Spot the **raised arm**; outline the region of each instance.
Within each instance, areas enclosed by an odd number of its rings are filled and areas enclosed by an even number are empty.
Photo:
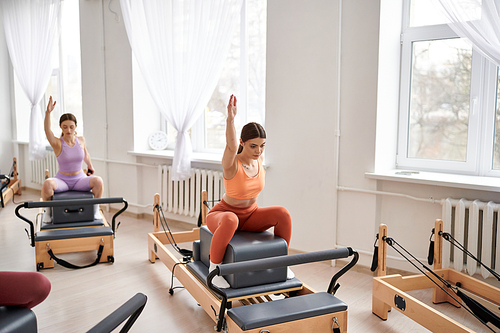
[[[238,141],[235,127],[234,123],[235,117],[237,113],[237,100],[235,96],[231,95],[227,108],[228,113],[226,121],[226,145],[223,156],[222,160],[222,164],[224,171],[225,176],[232,179],[232,175],[236,172],[236,163],[235,163],[239,145]]]
[[[50,96],[45,115],[44,124],[44,128],[47,139],[54,150],[57,156],[59,154],[58,153],[61,149],[61,145],[60,141],[53,133],[51,129],[51,124],[50,115],[52,111],[53,111],[56,104],[56,102],[52,100],[52,96]]]

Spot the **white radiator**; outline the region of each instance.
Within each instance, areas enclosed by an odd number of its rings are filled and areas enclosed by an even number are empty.
[[[448,232],[470,252],[486,265],[495,271],[500,273],[500,256],[497,251],[498,242],[500,239],[500,229],[498,225],[498,215],[500,208],[500,204],[492,202],[471,201],[463,199],[458,200],[449,198],[444,201],[442,208],[442,215],[444,226],[444,231]],[[452,267],[458,271],[466,270],[469,276],[480,272],[484,279],[491,275],[487,270],[480,266],[472,259],[468,257],[445,240],[443,243],[443,267]]]
[[[56,157],[53,151],[49,151],[44,159],[32,161],[30,163],[31,178],[31,182],[36,184],[43,185],[45,178],[45,170],[49,170],[49,176],[53,178],[58,171],[58,166]]]
[[[220,201],[224,193],[223,175],[221,171],[205,169],[191,169],[191,176],[188,180],[180,181],[173,181],[171,176],[172,172],[172,167],[168,165],[161,166],[161,203],[163,210],[170,218],[188,222],[193,222],[197,221],[201,207],[200,200],[201,192],[205,189],[208,193],[208,198],[209,206],[212,207],[214,202]]]

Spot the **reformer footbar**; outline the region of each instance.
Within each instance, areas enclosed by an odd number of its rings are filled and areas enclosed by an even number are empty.
[[[65,267],[74,269],[90,267],[95,265],[100,262],[114,262],[113,249],[113,241],[117,227],[116,218],[127,209],[128,203],[121,197],[109,198],[84,199],[25,202],[17,206],[15,210],[16,216],[30,225],[30,232],[27,231],[31,246],[35,248],[37,270],[52,267],[54,261]],[[40,229],[39,224],[35,229],[35,223],[20,214],[20,209],[67,207],[70,206],[92,206],[98,204],[109,204],[111,203],[123,203],[124,205],[118,212],[113,215],[111,227],[110,227],[103,217],[102,223],[92,224],[75,222],[69,223],[59,223],[57,227],[53,226]],[[55,253],[65,253],[97,250],[97,257],[95,261],[88,265],[81,266],[75,265],[56,257]]]
[[[500,323],[497,316],[481,304],[465,294],[459,288],[472,292],[496,304],[500,304],[500,289],[494,287],[455,270],[448,268],[442,269],[442,241],[444,233],[442,230],[443,224],[442,220],[436,220],[434,253],[428,255],[428,261],[432,257],[434,264],[434,270],[429,268],[405,249],[392,238],[387,236],[387,226],[380,224],[378,239],[381,254],[378,258],[379,274],[373,280],[373,297],[372,312],[386,321],[388,312],[392,307],[434,332],[475,332],[446,316],[439,313],[405,293],[405,291],[420,289],[433,288],[433,303],[449,302],[455,306],[462,307],[471,314],[490,330],[495,331],[487,325],[488,322],[498,327]],[[419,271],[422,275],[402,277],[398,275],[386,276],[386,267],[387,245],[393,247],[396,251]],[[413,261],[417,262],[422,268],[418,267]]]
[[[326,293],[333,296],[341,285],[337,283],[338,279],[357,263],[359,257],[358,253],[351,248],[340,248],[330,250],[275,257],[224,264],[218,265],[216,269],[209,273],[207,280],[208,287],[222,298],[222,302],[220,310],[216,317],[218,318],[217,327],[218,332],[222,330],[225,322],[224,314],[227,306],[227,294],[225,290],[219,288],[212,283],[213,277],[233,274],[243,272],[252,272],[279,267],[284,267],[320,261],[340,259],[353,256],[352,260],[332,277]],[[250,328],[255,328],[262,324],[267,325],[308,318],[307,314],[302,316],[298,313],[293,316],[282,315],[283,318],[279,318],[276,314],[271,312],[264,316],[260,313],[252,318],[253,322],[249,324]],[[246,320],[237,315],[240,310],[236,308],[229,310],[228,315],[240,321],[240,328],[246,327]],[[271,306],[267,306],[269,311],[273,310]],[[306,309],[299,308],[298,310],[306,311]],[[251,305],[244,310],[250,309]],[[329,313],[327,311],[320,314]],[[312,312],[310,307],[308,310]]]
[[[164,231],[160,231],[161,217],[159,202],[159,195],[155,195],[154,232],[148,234],[149,259],[153,263],[159,258],[173,274],[175,268],[177,280],[190,292],[197,302],[216,323],[215,329],[220,331],[240,333],[308,331],[323,332],[347,332],[347,305],[333,295],[339,287],[337,279],[351,268],[357,262],[358,254],[352,249],[339,249],[287,256],[287,242],[269,232],[260,233],[237,232],[231,241],[226,254],[230,253],[231,264],[224,261],[219,267],[219,274],[224,275],[233,288],[215,290],[209,287],[213,278],[208,276],[208,254],[210,246],[211,234],[206,226],[183,232],[170,232],[168,227],[163,226]],[[286,266],[322,260],[330,260],[344,258],[348,256],[355,257],[332,278],[327,292],[317,293],[296,278],[286,280]],[[193,256],[190,258],[179,252],[177,243],[193,242]],[[205,191],[201,197],[202,221],[206,214],[208,199]],[[279,272],[282,280],[275,282],[276,277],[267,275],[274,271]],[[166,247],[169,243],[180,254],[175,255]],[[264,256],[257,259],[247,258],[263,252]],[[281,251],[283,247],[284,253],[274,256],[273,251]],[[254,281],[274,281],[255,284]],[[272,251],[266,253],[270,243]],[[237,302],[244,306],[232,306]],[[168,293],[173,294],[172,285]],[[246,273],[252,270],[258,270],[251,273]],[[246,274],[250,277],[239,277]],[[239,258],[245,258],[243,263]],[[261,313],[267,314],[262,318]]]

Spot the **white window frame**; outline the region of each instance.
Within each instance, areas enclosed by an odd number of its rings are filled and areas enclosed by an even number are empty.
[[[442,24],[430,26],[409,27],[409,0],[405,0],[403,8],[403,24],[401,38],[401,73],[398,140],[396,163],[397,169],[406,169],[436,172],[444,172],[483,176],[500,176],[500,170],[493,170],[493,154],[495,123],[495,111],[497,88],[496,84],[497,80],[497,67],[474,50],[472,57],[471,84],[469,106],[470,104],[468,131],[467,154],[465,162],[412,158],[408,158],[409,121],[412,60],[412,42],[459,38],[447,24]]]

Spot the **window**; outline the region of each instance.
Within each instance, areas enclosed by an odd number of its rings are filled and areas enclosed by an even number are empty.
[[[56,45],[57,49],[52,60],[53,70],[44,96],[40,102],[42,117],[45,117],[45,112],[49,97],[50,95],[57,102],[54,110],[51,114],[51,128],[55,136],[60,135],[59,121],[60,115],[64,113],[71,113],[75,115],[78,121],[78,135],[83,135],[82,102],[81,75],[80,41],[79,18],[79,5],[78,1],[62,1],[59,22],[61,31],[60,36],[59,43]],[[22,90],[17,78],[15,76],[15,95],[16,115],[17,119],[29,119],[30,102]],[[28,141],[28,134],[29,126],[24,125],[18,127],[17,139]]]
[[[419,170],[456,173],[485,176],[500,176],[500,131],[498,103],[499,99],[499,81],[498,68],[474,50],[468,41],[458,37],[451,29],[430,0],[405,0],[401,38],[402,48],[399,130],[397,158],[397,167]],[[479,20],[481,15],[481,8],[471,7]]]
[[[221,153],[225,145],[226,109],[229,97],[232,93],[238,97],[238,115],[236,119],[236,127],[238,132],[247,122],[254,121],[264,125],[265,96],[266,44],[266,16],[267,2],[260,0],[243,0],[240,23],[233,36],[228,56],[219,80],[211,98],[200,117],[190,131],[194,152]],[[134,88],[134,110],[136,105],[140,106],[142,113],[145,105],[156,109],[149,94],[144,91],[144,83],[134,59],[133,72]],[[157,111],[158,115],[162,120],[160,129],[167,133],[169,140],[168,148],[173,149],[175,145],[176,131]],[[145,137],[141,137],[141,133],[135,133],[135,140],[142,141],[134,143],[136,148],[145,147]],[[134,125],[138,130],[147,124],[141,124],[143,117],[134,117]],[[150,126],[146,133],[152,132]]]
[[[60,116],[64,113],[71,113],[76,116],[78,123],[78,135],[83,135],[82,99],[81,78],[80,36],[79,21],[79,5],[78,1],[61,1],[61,8],[60,25],[61,31],[58,52],[54,52],[53,65],[53,72],[46,91],[45,96],[42,100],[42,111],[45,111],[49,96],[53,96],[57,103],[55,108],[51,115],[51,125],[53,133],[57,136],[60,134],[59,121]]]

